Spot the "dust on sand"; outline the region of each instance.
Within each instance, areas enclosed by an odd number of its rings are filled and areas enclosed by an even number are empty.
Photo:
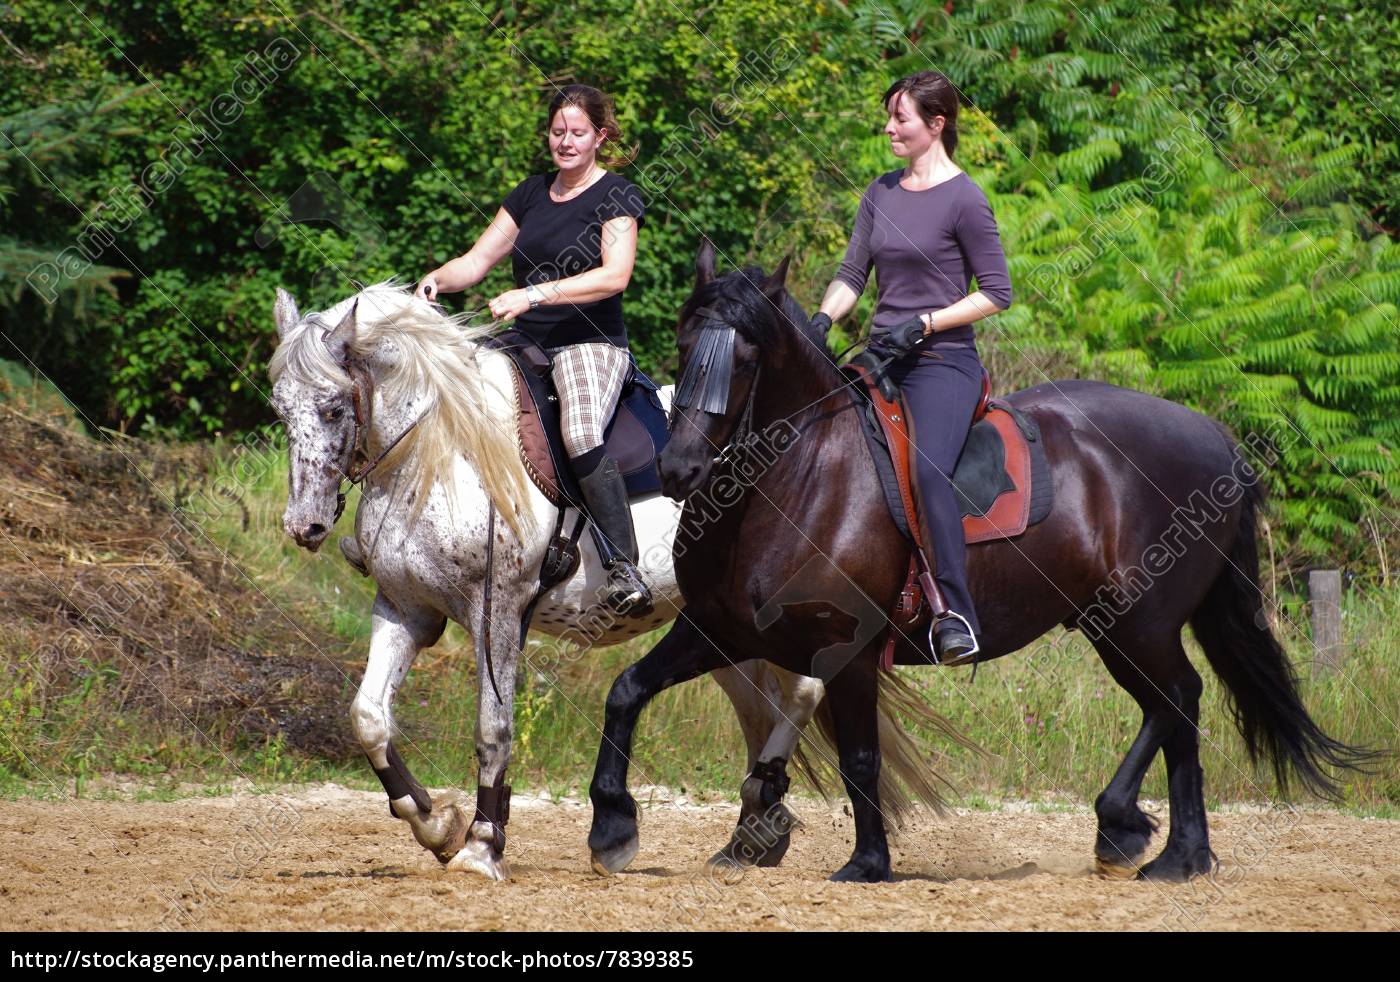
[[[160,802],[120,800],[25,800],[0,803],[0,830],[9,872],[0,888],[0,906],[7,930],[387,930],[825,930],[1264,929],[1396,930],[1400,923],[1400,823],[1321,811],[1229,810],[1211,815],[1213,846],[1222,863],[1216,879],[1173,885],[1106,879],[1093,872],[1094,818],[1088,809],[1047,812],[1025,807],[928,817],[893,840],[895,883],[873,885],[832,884],[825,878],[848,858],[853,829],[842,808],[811,800],[794,803],[803,822],[780,869],[707,871],[703,862],[729,837],[738,808],[660,800],[643,807],[640,851],[628,872],[604,880],[590,870],[585,842],[591,815],[588,805],[517,795],[508,832],[512,880],[497,884],[445,871],[414,842],[405,824],[391,819],[382,795],[327,785],[306,790]],[[1165,841],[1165,819],[1153,849]]]

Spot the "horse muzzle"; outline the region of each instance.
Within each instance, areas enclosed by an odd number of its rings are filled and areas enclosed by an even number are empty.
[[[302,517],[288,514],[284,516],[284,529],[299,546],[315,553],[329,536],[335,521],[309,521]]]
[[[713,458],[703,456],[695,459],[693,455],[673,456],[664,450],[657,463],[662,493],[673,500],[682,501],[704,484],[708,477],[714,461]]]

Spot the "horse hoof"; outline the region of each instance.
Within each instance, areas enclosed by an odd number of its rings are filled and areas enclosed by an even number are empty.
[[[705,865],[707,869],[716,869],[725,870],[746,865],[742,860],[731,853],[735,844],[731,841],[728,845],[719,850],[706,861]]]
[[[445,864],[447,870],[454,872],[476,873],[492,881],[503,881],[509,878],[509,871],[503,855],[496,852],[490,843],[479,840],[470,840]]]
[[[779,866],[790,844],[790,835],[785,835],[770,847],[755,850],[735,837],[724,847],[713,855],[705,864],[710,868],[723,868],[755,866],[761,868],[775,868]]]
[[[635,857],[639,848],[639,840],[636,836],[621,845],[610,849],[592,851],[591,865],[596,874],[602,876],[609,876],[625,869]]]
[[[1139,870],[1137,866],[1111,862],[1096,856],[1095,861],[1095,870],[1097,874],[1109,879],[1133,879],[1139,876]]]
[[[1140,868],[1136,874],[1139,879],[1163,882],[1184,883],[1199,875],[1209,874],[1214,866],[1214,855],[1208,850],[1193,855],[1165,853]]]
[[[467,841],[470,824],[469,816],[460,806],[454,797],[449,795],[440,798],[433,802],[433,810],[412,824],[414,835],[420,845],[431,852],[445,865]]]
[[[888,865],[869,864],[852,860],[829,878],[833,882],[875,883],[891,881],[891,872]]]

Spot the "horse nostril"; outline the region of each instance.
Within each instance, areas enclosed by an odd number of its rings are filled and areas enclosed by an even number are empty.
[[[311,523],[304,531],[304,537],[309,540],[314,540],[323,537],[327,530],[325,526],[319,523]]]

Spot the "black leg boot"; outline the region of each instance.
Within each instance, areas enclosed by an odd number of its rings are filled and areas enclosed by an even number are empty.
[[[583,494],[602,561],[609,575],[608,605],[617,612],[625,614],[645,614],[652,608],[652,596],[636,567],[639,552],[624,480],[616,462],[602,453],[602,448],[597,448],[571,460]]]

